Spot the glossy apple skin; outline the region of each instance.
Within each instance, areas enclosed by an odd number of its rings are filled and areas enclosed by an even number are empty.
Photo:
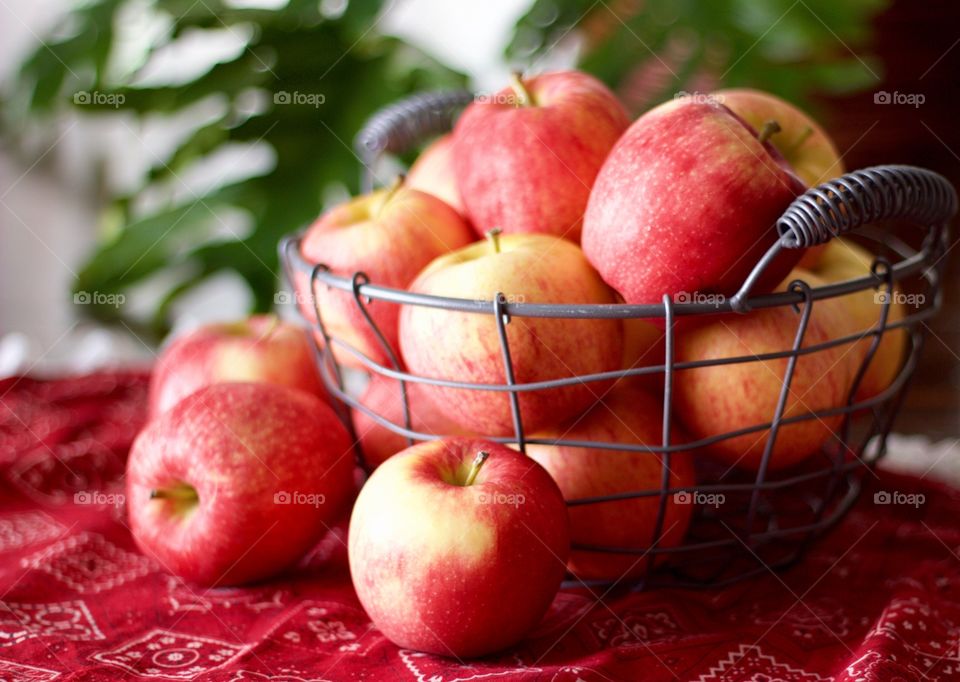
[[[368,467],[373,470],[388,458],[408,447],[408,439],[383,426],[358,409],[351,409],[351,417],[355,434]],[[468,435],[464,429],[444,415],[423,393],[422,385],[407,381],[406,385],[411,421],[411,429],[418,432],[444,436]],[[402,426],[404,419],[401,387],[398,381],[382,375],[373,375],[359,400],[361,404],[382,417]]]
[[[559,587],[570,547],[566,507],[555,483],[536,462],[506,447],[483,440],[460,438],[419,444],[387,460],[368,480],[354,505],[349,534],[349,563],[354,586],[362,605],[377,628],[397,646],[446,656],[477,657],[515,644],[543,618]],[[472,485],[462,486],[474,458],[481,449],[491,454]]]
[[[465,109],[454,129],[454,165],[457,182],[470,220],[480,233],[499,227],[506,233],[549,233],[578,241],[585,207],[593,182],[610,149],[630,122],[623,107],[610,90],[593,77],[572,70],[542,74],[524,81],[536,104],[530,106],[517,106],[513,90],[507,87],[491,98],[476,101]]]
[[[780,125],[781,131],[770,138],[770,142],[780,153],[803,183],[809,187],[813,187],[842,175],[846,172],[842,159],[834,143],[822,127],[809,115],[792,104],[771,94],[748,88],[734,88],[717,91],[714,95],[718,100],[755,129],[760,130],[767,121],[774,120]],[[804,251],[798,267],[810,270],[814,269],[825,247],[821,245],[809,248]]]
[[[878,347],[858,387],[856,398],[859,402],[874,397],[887,388],[896,379],[903,363],[908,339],[906,328],[897,328],[885,331]],[[835,239],[827,244],[814,273],[830,283],[862,278],[869,275],[876,256],[854,242],[843,239]],[[877,300],[875,290],[871,289],[849,294],[840,298],[845,305],[857,331],[861,333],[876,326],[879,322],[883,306]],[[888,324],[904,319],[906,312],[903,304],[895,299],[889,305]],[[874,336],[866,336],[862,342],[864,358]]]
[[[676,412],[692,438],[699,439],[772,421],[789,360],[784,358],[678,370],[675,375],[674,389]],[[756,309],[744,315],[725,314],[709,324],[684,331],[677,339],[677,362],[759,355],[792,349],[800,318],[789,305],[774,308]],[[799,356],[786,403],[785,418],[845,405],[864,349],[859,343],[841,345]],[[811,419],[780,427],[769,465],[771,471],[791,467],[819,451],[821,445],[834,435],[842,420],[841,415]],[[837,298],[815,301],[802,346],[807,347],[845,336],[854,331],[846,306]],[[720,441],[708,447],[709,454],[730,465],[749,471],[758,471],[769,434],[769,429]],[[794,270],[786,283],[800,278],[812,287],[823,286],[825,282],[808,271]]]
[[[149,411],[151,416],[156,416],[170,408],[186,396],[205,386],[216,383],[261,381],[303,390],[327,401],[329,396],[320,379],[311,343],[304,329],[296,325],[264,315],[237,322],[210,324],[191,331],[173,340],[160,354],[152,372],[149,393]]]
[[[596,180],[585,215],[582,244],[587,257],[608,284],[615,288],[629,304],[661,303],[663,295],[699,292],[730,295],[736,292],[760,257],[778,238],[774,223],[804,186],[771,146],[758,141],[756,133],[719,104],[682,98],[658,106],[635,121],[611,151]],[[775,287],[801,255],[789,250],[768,269],[758,289]]]
[[[551,235],[503,235],[500,254],[488,242],[480,242],[434,261],[411,285],[412,292],[489,301],[499,290],[511,301],[533,303],[614,303],[614,293],[605,285],[575,244]],[[506,384],[505,370],[495,316],[404,305],[400,323],[401,348],[406,365],[414,375],[488,384]],[[513,317],[506,329],[517,384],[619,369],[622,353],[622,326],[619,320],[526,318]],[[424,385],[423,393],[445,415],[470,432],[491,436],[504,436],[515,432],[507,392],[460,389]],[[602,391],[602,384],[579,383],[559,389],[528,391],[520,394],[520,408],[525,429],[531,432],[576,414],[591,404]]]
[[[566,499],[571,500],[621,493],[661,489],[663,459],[657,454],[580,447],[527,444],[527,454],[541,464],[557,483]],[[655,396],[633,383],[617,386],[583,416],[556,428],[539,433],[534,437],[658,446],[662,444],[662,396]],[[646,549],[652,545],[659,507],[659,495],[608,502],[569,506],[571,543]],[[568,569],[581,579],[617,580],[638,577],[647,570],[650,556],[628,553],[619,554],[572,549]],[[658,547],[675,547],[683,541],[694,508],[693,504],[676,504],[674,495],[669,493]],[[690,453],[678,452],[670,456],[670,488],[692,488],[696,482]],[[683,442],[680,433],[671,433],[672,443]]]
[[[352,444],[347,432],[330,407],[316,397],[301,391],[267,383],[224,383],[208,386],[188,396],[146,427],[135,440],[127,463],[126,490],[130,528],[138,547],[172,573],[202,585],[236,585],[264,579],[290,566],[317,542],[349,501],[354,489]],[[183,484],[194,487],[199,501],[187,511],[171,499],[150,499],[151,489],[166,489]],[[275,496],[282,492],[324,496],[319,504],[279,504]]]
[[[463,216],[466,212],[454,174],[453,149],[453,134],[447,134],[438,138],[426,147],[417,158],[407,173],[406,186],[432,195],[442,200]]]
[[[302,254],[309,263],[323,263],[335,274],[351,277],[358,272],[364,272],[373,284],[405,289],[424,267],[436,257],[469,244],[476,237],[457,212],[441,200],[420,191],[402,187],[387,201],[387,190],[379,190],[355,199],[325,213],[308,230],[301,244]],[[387,364],[388,356],[357,305],[351,293],[319,285],[314,288],[325,327],[330,335],[349,344],[379,364]],[[380,301],[368,305],[367,309],[391,348],[396,352],[399,305]],[[309,277],[302,274],[298,276],[297,291],[301,310],[309,321],[317,320],[310,297]],[[362,367],[362,362],[346,351],[334,348],[338,361],[348,365]]]

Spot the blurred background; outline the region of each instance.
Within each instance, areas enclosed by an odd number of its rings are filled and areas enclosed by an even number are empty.
[[[372,112],[397,98],[422,89],[469,86],[477,91],[498,90],[511,70],[539,71],[575,65],[600,77],[617,91],[634,116],[681,92],[706,92],[726,86],[749,86],[771,91],[811,111],[832,134],[848,169],[891,162],[924,165],[960,181],[960,135],[956,123],[960,61],[960,4],[946,0],[544,0],[308,0],[87,0],[0,0],[0,376],[23,372],[81,371],[107,364],[149,363],[158,343],[169,330],[272,308],[278,283],[277,241],[357,189],[360,167],[351,140]],[[938,439],[960,437],[960,305],[955,249],[950,249],[944,312],[930,325],[928,347],[897,429]]]

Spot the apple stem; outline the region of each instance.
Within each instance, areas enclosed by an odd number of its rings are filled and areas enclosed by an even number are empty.
[[[489,457],[489,452],[480,450],[473,461],[469,472],[465,481],[464,486],[469,486],[473,484],[483,465]]]
[[[494,228],[485,232],[486,238],[490,241],[495,253],[500,254],[500,236],[502,233],[502,228]]]
[[[269,326],[265,329],[263,334],[257,339],[257,343],[267,340],[276,332],[280,325],[280,319],[278,315],[274,314],[269,314],[270,322]]]
[[[772,135],[781,132],[781,128],[779,124],[776,120],[771,119],[765,122],[758,135],[758,140],[762,143],[767,142]]]
[[[531,106],[535,105],[534,98],[523,81],[522,77],[522,73],[518,71],[514,71],[511,75],[511,79],[510,86],[513,90],[517,98],[517,106]]]
[[[170,488],[160,488],[150,490],[149,499],[166,499],[181,502],[192,502],[198,500],[198,495],[196,490],[191,486],[177,486]]]
[[[405,175],[401,173],[397,175],[391,184],[386,190],[384,195],[379,204],[376,212],[378,216],[381,213],[385,207],[403,185],[405,181]]]

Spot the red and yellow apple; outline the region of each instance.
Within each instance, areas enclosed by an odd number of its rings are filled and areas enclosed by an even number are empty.
[[[744,315],[730,314],[719,316],[706,325],[681,330],[677,338],[677,362],[685,362],[740,357],[748,359],[735,363],[677,370],[674,376],[675,411],[692,438],[700,439],[772,422],[786,374],[788,359],[756,360],[757,355],[791,350],[801,317],[789,305],[774,308],[756,309]],[[784,419],[845,406],[857,366],[862,359],[863,348],[854,342],[798,356],[785,406]],[[768,470],[780,470],[796,464],[817,452],[823,443],[833,436],[843,418],[839,415],[812,418],[779,427]],[[837,339],[853,332],[849,312],[839,298],[815,300],[803,342],[803,348]],[[716,442],[707,449],[717,459],[746,470],[758,470],[770,432],[769,428]],[[799,278],[813,287],[824,285],[823,280],[806,271],[794,270],[785,284]]]
[[[398,183],[391,187],[356,198],[327,212],[310,227],[302,241],[301,250],[307,262],[324,264],[335,274],[349,277],[358,272],[364,272],[373,284],[405,289],[425,265],[438,256],[466,245],[474,239],[473,233],[456,211],[440,199]],[[318,285],[313,288],[326,330],[331,336],[349,344],[375,362],[384,364],[388,356],[355,301],[351,292]],[[396,352],[399,305],[380,301],[367,304],[367,310],[392,349]],[[299,306],[308,320],[316,320],[310,293],[309,278],[301,274],[297,283]],[[339,361],[352,366],[363,366],[357,358],[335,346],[334,351]]]
[[[574,243],[551,235],[522,234],[493,237],[436,259],[417,277],[410,290],[418,293],[491,302],[498,291],[514,303],[607,304],[615,302],[614,294],[603,282]],[[496,321],[493,314],[453,311],[410,305],[403,308],[400,323],[400,343],[404,361],[411,373],[425,377],[485,384],[506,384],[506,374]],[[506,328],[516,383],[530,383],[619,369],[622,353],[622,326],[619,320],[538,318],[513,316]],[[451,419],[470,432],[491,436],[504,436],[514,432],[508,392],[424,385],[423,394]],[[525,430],[534,431],[578,413],[590,405],[602,391],[603,384],[578,382],[562,388],[520,392],[519,403]]]
[[[453,155],[453,134],[447,134],[438,138],[424,149],[410,168],[406,180],[406,186],[432,195],[444,201],[460,214],[465,216],[465,209],[454,174]]]
[[[200,389],[148,424],[134,442],[127,465],[126,491],[130,528],[138,547],[172,573],[204,585],[236,585],[266,578],[292,565],[317,542],[342,511],[354,491],[354,454],[347,431],[329,406],[306,392],[269,383],[219,383]]]
[[[649,557],[641,553],[657,541],[657,546],[663,548],[675,547],[683,541],[693,510],[693,504],[680,504],[673,493],[668,493],[663,524],[658,537],[654,537],[660,502],[659,495],[569,506],[572,550],[567,568],[579,578],[617,581],[642,575],[647,568]],[[658,454],[611,449],[532,444],[527,444],[527,453],[548,471],[568,501],[616,494],[660,490],[665,460]],[[535,434],[535,438],[658,446],[662,444],[662,400],[633,384],[618,385],[583,416],[563,425]],[[671,453],[669,465],[669,489],[692,488],[695,483],[693,464],[688,452]],[[576,549],[576,544],[635,549],[637,553],[616,553]],[[672,443],[678,443],[678,437],[671,434]]]
[[[703,293],[732,295],[762,255],[779,237],[774,223],[804,186],[773,146],[728,109],[712,101],[681,98],[656,107],[633,123],[612,149],[595,182],[584,219],[582,243],[586,256],[603,277],[630,304],[657,304],[667,295]],[[786,252],[770,266],[758,288],[774,288],[800,256],[800,252]]]
[[[903,362],[907,343],[907,330],[901,327],[885,331],[882,338],[858,387],[856,397],[858,401],[868,399],[877,395],[887,388],[896,378]],[[835,239],[827,244],[816,269],[815,273],[829,283],[862,278],[870,275],[875,256],[851,240]],[[848,314],[856,331],[862,333],[874,328],[879,323],[883,307],[883,299],[876,290],[870,289],[849,294],[840,299],[847,307]],[[899,297],[900,289],[895,287],[891,298],[887,320],[888,324],[904,319],[905,314],[904,306]],[[867,335],[862,341],[864,357],[872,342],[874,335]]]
[[[149,393],[149,412],[153,417],[167,410],[186,396],[207,385],[229,381],[238,382],[262,381],[300,389],[326,400],[328,396],[319,376],[310,340],[303,328],[271,316],[263,315],[236,322],[210,324],[196,329],[174,339],[160,354],[152,372]]]
[[[453,139],[456,180],[469,218],[479,232],[499,227],[506,233],[549,233],[578,241],[584,212],[593,182],[610,149],[630,123],[622,105],[604,84],[589,75],[574,71],[560,71],[523,79],[515,77],[513,84],[493,96],[475,101],[465,109],[454,129]]]
[[[351,417],[356,437],[368,468],[374,469],[388,458],[408,447],[407,438],[382,425],[359,409],[351,409]],[[423,393],[423,385],[407,381],[406,388],[412,431],[444,436],[468,435],[464,430],[435,407]],[[362,405],[381,417],[401,426],[404,424],[403,399],[400,384],[397,380],[374,373],[359,400]]]
[[[762,130],[768,121],[777,121],[780,131],[770,137],[770,142],[781,154],[805,185],[813,187],[844,174],[845,170],[842,160],[834,143],[822,127],[806,113],[785,100],[768,93],[748,88],[734,88],[717,91],[713,96],[756,130]],[[817,246],[805,250],[798,266],[805,269],[813,269],[821,256],[824,246]]]
[[[395,644],[405,648],[459,658],[481,656],[515,644],[543,618],[559,587],[570,547],[566,506],[556,484],[536,462],[506,447],[482,440],[460,438],[421,443],[387,460],[370,477],[356,501],[350,523],[348,550],[351,575],[359,600],[376,627]]]

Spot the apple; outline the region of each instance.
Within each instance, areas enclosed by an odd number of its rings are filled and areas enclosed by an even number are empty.
[[[805,185],[814,186],[843,175],[845,171],[842,160],[834,143],[821,126],[806,113],[785,100],[768,93],[748,88],[722,89],[713,94],[716,99],[756,130],[762,130],[768,121],[776,121],[780,130],[770,137],[770,143],[782,156]]]
[[[583,225],[582,246],[589,260],[611,286],[630,304],[660,304],[664,295],[702,293],[730,295],[737,290],[764,252],[778,239],[775,222],[804,186],[769,141],[762,141],[758,133],[717,102],[680,98],[658,106],[635,121],[615,145],[599,173],[591,193]],[[799,251],[789,251],[769,267],[758,289],[775,287],[800,256]]]
[[[712,95],[755,129],[761,130],[768,121],[776,121],[781,131],[770,137],[770,142],[790,165],[801,180],[808,186],[812,187],[845,174],[843,162],[834,143],[821,126],[807,114],[787,101],[768,93],[748,88],[732,88],[718,91]],[[805,250],[798,266],[805,269],[814,269],[825,247],[820,245]]]
[[[351,409],[351,417],[356,437],[368,468],[374,469],[391,456],[408,447],[408,439],[380,424],[359,409]],[[436,408],[423,393],[423,385],[407,381],[406,386],[412,431],[443,436],[468,435],[465,431]],[[360,403],[378,415],[398,425],[403,426],[404,418],[401,388],[399,381],[382,375],[374,374],[359,399]]]
[[[771,360],[750,360],[738,363],[676,370],[674,388],[676,413],[692,437],[700,439],[772,421],[789,360],[783,358]],[[792,349],[800,317],[789,305],[774,308],[756,309],[744,315],[730,314],[719,316],[708,324],[683,330],[677,337],[677,362],[686,362],[758,355]],[[784,419],[845,405],[864,349],[854,342],[798,356],[785,408]],[[839,416],[818,417],[779,427],[768,470],[780,470],[796,464],[817,452],[822,444],[833,435],[843,419]],[[853,333],[849,312],[839,298],[815,300],[802,347],[820,344]],[[709,454],[730,465],[755,472],[759,467],[770,432],[766,429],[719,441],[708,447]],[[805,280],[812,288],[826,284],[810,272],[794,270],[782,287],[797,279]]]
[[[436,139],[422,151],[410,168],[406,180],[407,187],[430,194],[444,201],[460,214],[465,216],[465,208],[455,179],[453,165],[453,150],[454,146],[452,134],[446,134]]]
[[[223,382],[263,381],[300,389],[326,400],[328,396],[319,376],[311,343],[303,328],[269,315],[258,315],[242,321],[208,324],[175,338],[160,354],[152,372],[149,390],[149,414],[155,416],[167,410],[188,395],[207,385]]]
[[[293,564],[319,540],[348,502],[354,488],[353,476],[354,460],[351,439],[331,408],[314,396],[299,390],[268,383],[219,383],[200,389],[148,424],[133,443],[126,469],[126,496],[130,528],[138,547],[174,574],[203,585],[235,585],[264,579]]]
[[[648,556],[638,553],[611,553],[576,549],[577,543],[611,547],[622,547],[646,550],[657,538],[659,547],[675,547],[683,541],[694,507],[671,493],[667,497],[663,525],[659,537],[653,538],[660,502],[659,495],[569,506],[572,549],[568,569],[579,578],[617,581],[642,575],[648,567]],[[609,449],[535,444],[529,443],[526,453],[543,466],[558,485],[566,500],[660,489],[663,467],[662,455]],[[619,384],[583,416],[560,426],[535,434],[535,438],[609,442],[654,446],[662,445],[662,399],[632,384]],[[690,453],[671,453],[669,484],[671,489],[692,488],[696,483]],[[679,434],[671,435],[671,443],[683,441]]]
[[[458,438],[420,443],[387,460],[372,474],[357,499],[350,522],[348,549],[351,576],[359,600],[376,627],[399,647],[467,659],[496,651],[516,643],[542,619],[560,586],[569,550],[567,511],[559,489],[544,469],[525,456],[501,445],[478,439]]]
[[[585,304],[613,304],[615,294],[606,286],[574,243],[551,235],[522,234],[499,237],[494,230],[487,242],[479,242],[434,260],[414,281],[410,290],[423,294],[489,301],[500,291],[509,302]],[[506,375],[495,317],[491,314],[451,311],[412,305],[403,307],[400,322],[400,345],[405,364],[414,375],[482,384],[506,384]],[[505,328],[517,384],[616,370],[620,367],[622,348],[622,326],[619,320],[513,317]],[[514,432],[509,393],[424,385],[422,393],[452,420],[470,432],[502,437]],[[557,389],[520,392],[519,405],[525,430],[531,432],[576,414],[591,404],[602,391],[603,384],[579,383]]]
[[[630,123],[622,105],[604,84],[589,75],[574,71],[559,71],[525,79],[515,76],[513,84],[491,97],[476,100],[466,108],[456,124],[453,135],[455,176],[469,218],[480,232],[499,227],[506,233],[549,233],[578,241],[584,212],[593,182],[610,149]]]
[[[861,401],[874,397],[891,385],[899,373],[905,354],[907,342],[907,330],[903,327],[885,331],[856,392],[856,400]],[[833,239],[826,246],[815,272],[827,282],[832,283],[869,276],[875,256],[854,242],[844,239]],[[882,312],[883,296],[878,291],[870,289],[849,294],[839,299],[844,303],[857,331],[862,333],[875,327],[879,323]],[[899,288],[895,287],[888,314],[888,324],[902,320],[906,315]],[[873,341],[873,335],[867,335],[862,341],[864,357]]]
[[[466,245],[475,238],[472,231],[455,210],[436,197],[405,186],[401,179],[391,187],[356,198],[325,213],[309,228],[301,244],[302,255],[308,262],[325,264],[335,274],[349,277],[358,272],[364,272],[374,284],[402,289],[407,287],[424,267],[436,257]],[[352,293],[318,285],[313,287],[325,328],[331,336],[349,344],[379,364],[386,364],[388,356],[354,300]],[[367,309],[393,351],[397,348],[398,305],[380,301],[367,304]],[[301,274],[297,285],[302,311],[309,320],[316,321],[308,277]],[[343,349],[335,347],[334,352],[339,361],[350,366],[362,366],[362,362]]]
[[[654,365],[663,365],[665,356],[665,332],[646,318],[623,318],[623,353],[621,365],[622,369],[634,369]],[[661,390],[663,383],[663,372],[635,376],[632,380],[651,390]]]

